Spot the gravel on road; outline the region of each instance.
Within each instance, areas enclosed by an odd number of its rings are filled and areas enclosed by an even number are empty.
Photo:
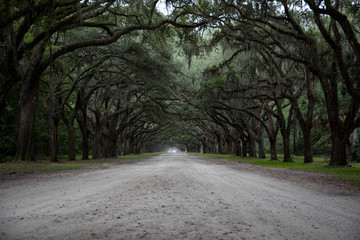
[[[331,186],[335,184],[314,184],[310,174],[279,170],[270,170],[238,163],[232,163],[219,159],[211,159],[179,153],[168,153],[142,160],[129,161],[124,164],[106,166],[76,171],[27,175],[11,180],[2,179],[0,186],[0,239],[227,239],[360,239],[360,192],[352,189]],[[311,180],[307,182],[299,181],[301,174]]]

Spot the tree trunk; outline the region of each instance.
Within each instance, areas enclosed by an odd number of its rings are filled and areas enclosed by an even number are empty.
[[[60,120],[60,118],[56,116],[54,116],[52,120],[51,133],[51,150],[50,154],[51,162],[58,162],[57,153],[58,155],[58,131]]]
[[[25,161],[32,160],[36,160],[33,151],[33,133],[34,129],[33,129],[35,118],[37,102],[38,94],[39,84],[38,80],[28,79],[23,83],[22,87],[20,103],[20,117],[18,137],[17,147],[17,151],[16,155],[15,160]]]
[[[272,161],[276,161],[278,160],[277,155],[276,137],[269,137],[270,147],[271,158],[269,159]]]
[[[144,143],[140,143],[142,144],[139,144],[139,154],[146,153],[145,149],[144,148]]]
[[[279,128],[279,120],[276,120],[276,122],[273,121],[273,118],[270,110],[266,108],[266,112],[268,120],[268,128],[266,128],[270,144],[270,161],[278,161],[277,155],[277,151],[276,140],[278,134]]]
[[[99,126],[95,126],[94,133],[93,151],[93,155],[92,158],[95,159],[101,158],[101,135],[102,137],[101,131],[101,127]]]
[[[217,143],[217,149],[216,153],[221,154],[222,152],[221,138],[220,135],[216,135]]]
[[[348,165],[346,153],[346,146],[349,140],[349,138],[350,134],[339,130],[338,132],[332,133],[331,139],[332,141],[332,148],[331,157],[330,161],[329,166],[346,166]]]
[[[75,140],[75,135],[74,122],[74,118],[70,118],[67,126],[68,130],[68,160],[73,161],[71,160],[76,160]]]
[[[265,159],[266,157],[264,145],[263,129],[258,123],[256,131],[257,133],[257,137],[256,141],[258,144],[258,150],[259,158],[261,159]]]
[[[111,142],[110,137],[105,135],[104,138],[103,154],[104,159],[105,158],[107,158],[111,157],[110,149],[111,147],[110,148],[111,143],[109,142]]]
[[[312,148],[311,135],[311,131],[313,124],[313,114],[315,103],[315,99],[312,92],[313,86],[312,88],[311,79],[311,74],[308,68],[306,68],[306,84],[308,101],[307,112],[307,118],[306,120],[304,119],[298,106],[298,101],[293,101],[294,108],[295,112],[295,116],[297,117],[299,123],[303,134],[304,139],[304,163],[313,163]],[[294,122],[296,123],[295,120],[294,118]]]
[[[283,162],[293,162],[292,158],[291,157],[290,139],[290,136],[287,134],[282,134],[283,140],[283,150],[284,155]]]
[[[117,138],[115,137],[107,136],[106,138],[105,136],[104,147],[104,154],[103,154],[105,158],[113,157],[117,157]]]
[[[136,145],[135,153],[138,154],[140,154],[141,144],[139,141]]]
[[[33,125],[34,127],[36,109],[38,96],[40,79],[41,73],[38,68],[42,58],[42,56],[46,46],[46,40],[44,40],[38,44],[38,46],[34,48],[30,64],[26,73],[22,80],[23,80],[21,87],[20,110],[20,117],[18,137],[17,150],[15,160],[19,160],[23,161],[28,160],[35,160],[33,148]]]
[[[126,155],[130,154],[130,139],[128,138],[127,137],[124,143],[124,155]]]
[[[82,160],[86,160],[89,159],[89,150],[88,135],[88,131],[86,121],[86,119],[83,123],[81,134],[81,144]]]
[[[311,134],[311,128],[309,129],[305,129],[307,130],[303,132],[304,140],[304,163],[312,163],[313,161],[312,149]]]
[[[249,136],[249,156],[252,157],[256,157],[256,145],[254,136],[250,135]]]
[[[240,140],[237,140],[236,144],[235,148],[236,146],[236,156],[241,156],[242,153],[241,142]]]
[[[81,131],[81,146],[82,160],[88,160],[89,158],[89,150],[88,137],[87,120],[86,107],[86,103],[82,109],[81,108],[81,113],[80,118],[76,118]]]
[[[289,112],[289,114],[286,121],[283,111],[282,100],[275,100],[275,103],[277,107],[277,115],[274,116],[278,119],[278,123],[280,127],[280,132],[282,136],[283,142],[283,153],[284,155],[283,162],[293,162],[291,156],[290,139],[290,135],[292,119],[293,109],[293,105],[291,105]]]
[[[88,136],[87,117],[87,101],[84,101],[80,108],[80,116],[76,118],[81,131],[81,148],[82,160],[88,160],[89,158],[89,151]],[[85,92],[84,88],[81,88],[78,93],[77,100],[84,97],[85,93]]]
[[[242,139],[241,143],[242,141],[242,157],[246,158],[247,156],[247,141],[244,139]]]
[[[259,158],[261,159],[265,159],[266,157],[264,145],[264,140],[263,136],[260,136],[259,139],[258,144],[258,148]]]
[[[135,154],[135,145],[133,139],[130,138],[129,145],[129,153],[131,154]]]

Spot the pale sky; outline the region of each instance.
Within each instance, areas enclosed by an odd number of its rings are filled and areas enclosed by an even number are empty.
[[[160,0],[157,4],[157,9],[165,15],[166,15],[170,14],[171,10],[171,6],[169,9],[169,11],[166,7],[166,0]]]

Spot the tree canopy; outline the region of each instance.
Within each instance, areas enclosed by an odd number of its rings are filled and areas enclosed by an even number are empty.
[[[294,154],[304,154],[304,163],[313,163],[313,155],[329,155],[329,166],[345,166],[350,161],[359,161],[358,129],[360,125],[359,103],[360,93],[360,7],[350,0],[276,0],[272,1],[246,0],[142,1],[110,0],[59,0],[19,1],[5,0],[0,3],[0,132],[0,158],[11,158],[22,161],[34,160],[41,155],[49,155],[53,161],[58,161],[58,154],[67,154],[70,161],[81,153],[82,159],[108,157],[135,153],[161,151],[174,147],[183,151],[229,153],[244,157],[257,156],[264,159],[269,152],[272,160],[279,160],[278,151],[283,154],[282,161],[291,162]]]

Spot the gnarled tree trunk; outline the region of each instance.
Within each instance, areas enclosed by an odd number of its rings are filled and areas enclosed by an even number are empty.
[[[249,134],[249,156],[252,157],[256,157],[256,144],[254,136],[251,134]]]
[[[259,158],[264,159],[266,158],[265,150],[264,145],[264,139],[262,135],[262,133],[260,137],[259,135],[259,138],[257,142],[258,144],[258,148]]]
[[[278,160],[277,155],[276,137],[270,136],[269,135],[270,149],[270,153],[271,157],[270,160],[272,161],[276,161]]]
[[[81,131],[81,146],[82,160],[86,160],[89,159],[89,153],[88,134],[87,121],[86,104],[81,110],[81,114],[79,118],[77,118],[77,121]]]
[[[290,139],[290,135],[286,133],[284,135],[284,133],[282,134],[283,140],[283,149],[284,157],[283,162],[293,162],[292,158],[291,157]]]
[[[350,134],[349,132],[337,131],[338,132],[333,131],[331,136],[332,144],[331,158],[330,161],[329,166],[344,166],[348,165],[347,157],[346,152],[346,146],[349,140]]]
[[[22,88],[22,92],[20,102],[20,117],[18,137],[17,146],[17,151],[15,159],[21,161],[35,160],[33,149],[33,135],[37,101],[38,95],[38,82],[36,82],[29,80],[29,82],[24,83]]]
[[[23,161],[28,160],[35,160],[33,148],[33,128],[35,120],[36,109],[38,97],[40,79],[41,75],[41,71],[39,69],[39,65],[41,61],[43,53],[46,45],[44,40],[33,50],[33,52],[30,65],[25,75],[22,80],[21,90],[20,107],[20,117],[18,137],[17,147],[17,151],[16,155],[15,160],[19,160]]]

